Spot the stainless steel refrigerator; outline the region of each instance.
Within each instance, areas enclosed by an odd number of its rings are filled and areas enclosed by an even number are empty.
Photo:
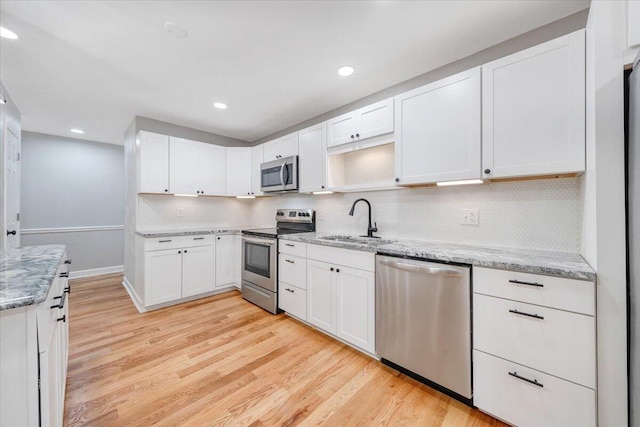
[[[628,230],[627,228],[629,283],[629,358],[630,426],[640,426],[640,66],[640,54],[634,63],[634,68],[628,79],[628,140],[627,163],[627,212]]]

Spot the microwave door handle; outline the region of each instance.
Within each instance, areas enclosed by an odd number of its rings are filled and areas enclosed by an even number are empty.
[[[284,169],[286,165],[286,161],[284,162],[283,162],[280,168],[280,179],[282,187],[284,188],[286,184],[285,185],[284,176]]]
[[[285,186],[288,185],[289,179],[289,171],[287,167],[286,166],[286,162],[283,169],[283,170],[286,174],[286,179],[285,177],[284,184]]]

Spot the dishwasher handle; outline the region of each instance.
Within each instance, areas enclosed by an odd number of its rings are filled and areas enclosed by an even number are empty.
[[[464,273],[458,269],[447,267],[449,268],[442,268],[426,266],[421,266],[413,264],[389,260],[387,259],[380,259],[379,263],[386,266],[400,270],[411,272],[427,273],[428,274],[440,275],[456,277],[462,277]]]

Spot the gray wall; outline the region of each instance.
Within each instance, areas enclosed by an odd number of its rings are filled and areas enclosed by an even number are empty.
[[[254,141],[251,145],[257,145],[305,128],[368,105],[458,73],[553,39],[577,30],[585,28],[589,12],[589,8],[581,11],[546,25],[522,34],[506,41],[446,65],[362,98],[277,132]]]
[[[247,146],[250,144],[245,141],[216,134],[173,124],[140,116],[136,116],[134,120],[136,133],[143,130],[160,134],[183,138],[201,142],[209,143],[224,146]]]
[[[73,259],[72,271],[85,270],[123,265],[124,181],[124,155],[122,146],[29,132],[22,132],[22,175],[21,189],[23,245],[32,245],[56,243],[68,244],[69,257]],[[76,232],[61,232],[51,229],[75,227],[99,228],[95,230]],[[105,226],[118,226],[116,230],[98,230]]]
[[[4,152],[5,143],[4,139],[5,131],[4,127],[7,120],[13,120],[20,125],[21,117],[19,110],[0,81],[0,92],[6,100],[6,104],[0,104],[0,207],[0,250],[3,250],[5,246],[6,226],[4,215],[6,199],[5,198],[4,186],[5,168],[4,161],[5,157]]]

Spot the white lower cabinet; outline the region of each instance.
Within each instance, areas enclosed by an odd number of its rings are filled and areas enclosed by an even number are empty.
[[[302,320],[306,320],[307,314],[307,295],[306,291],[295,286],[282,282],[279,282],[279,308],[284,311]]]
[[[215,288],[221,288],[228,287],[233,285],[236,278],[234,272],[234,265],[235,235],[217,235],[215,241],[216,251],[215,262],[216,266],[215,273]]]
[[[146,250],[144,254],[144,307],[151,307],[210,292],[215,290],[215,250],[213,236],[178,236],[174,237],[145,239],[144,246]]]
[[[46,300],[40,304],[4,310],[0,311],[0,426],[62,427],[63,423],[69,339],[69,333],[67,268],[64,260],[59,267]]]
[[[307,245],[306,281],[307,313],[307,322],[371,354],[375,353],[375,280],[374,267],[375,255],[371,253],[312,245]],[[353,266],[365,268],[355,268]]]
[[[592,310],[595,306],[595,286],[593,282],[474,267],[473,323],[474,327],[473,348],[474,406],[515,426],[596,426],[596,320]]]

